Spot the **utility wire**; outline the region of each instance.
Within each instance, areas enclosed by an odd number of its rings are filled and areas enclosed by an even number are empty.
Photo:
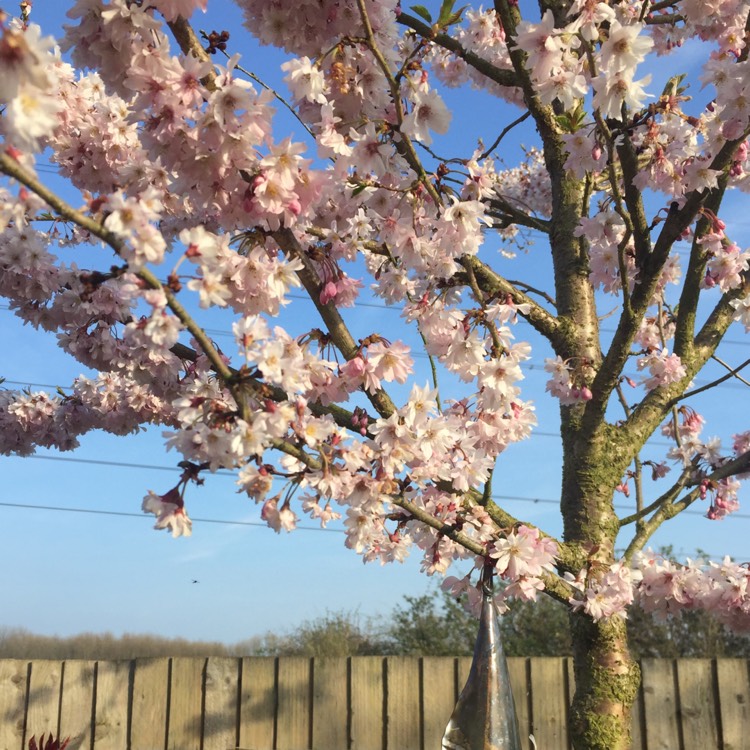
[[[97,509],[78,508],[7,502],[0,500],[0,506],[28,510],[41,510],[111,516],[139,518],[143,519],[150,514],[118,511],[109,511]],[[190,517],[196,522],[226,525],[269,528],[267,524],[262,522],[257,522]],[[319,527],[297,526],[295,530],[306,531],[319,531],[333,533],[347,533],[343,530]]]
[[[168,466],[89,459],[36,455],[20,457],[24,459],[35,459],[84,464],[106,466],[131,469],[168,471],[173,473],[182,472],[181,468]],[[523,502],[535,504],[544,504],[559,505],[559,500],[551,498],[543,498],[523,496],[493,494],[492,498],[497,501],[504,501]],[[215,476],[234,477],[233,472],[226,470],[219,470],[211,475]],[[733,513],[731,518],[750,519],[750,514]],[[681,514],[705,516],[701,511],[685,510]],[[632,510],[631,508],[619,506],[617,510]],[[283,481],[283,477],[274,477],[274,481]]]
[[[388,305],[370,302],[354,302],[352,307],[362,307],[399,312],[402,310],[396,305]],[[234,334],[230,331],[226,330],[210,328],[204,328],[205,332],[213,336],[220,336],[234,338]],[[750,345],[750,338],[745,341],[726,339],[722,340],[721,344],[727,344],[745,346]],[[298,294],[290,293],[285,296],[295,300],[311,302],[310,296]],[[601,328],[600,333],[614,333],[616,329]],[[0,310],[10,311],[11,307],[5,304],[0,304]],[[526,365],[531,369],[535,367],[540,368],[543,366],[537,365]],[[418,357],[420,353],[412,353]],[[421,356],[427,356],[426,354]]]
[[[0,501],[0,507],[5,507],[26,510],[38,510],[121,517],[127,517],[143,519],[148,514],[118,511],[107,511],[95,509],[76,508],[30,504],[14,503]],[[226,520],[222,519],[210,519],[193,517],[192,520],[196,522],[222,525],[269,528],[267,524],[260,522]],[[345,534],[344,530],[340,529],[303,526],[297,526],[295,531],[327,532],[337,534]],[[702,550],[703,554],[712,559],[721,559],[727,555],[734,560],[740,559],[744,556],[731,554],[725,552],[719,555]],[[682,552],[687,555],[694,555],[696,551],[690,552]]]
[[[179,469],[169,467],[153,465],[133,464],[101,460],[77,458],[60,456],[53,456],[34,454],[27,456],[9,456],[17,458],[26,458],[74,463],[88,463],[130,468],[169,470],[179,471]],[[543,431],[539,430],[532,433],[534,437],[542,437],[560,439],[559,433]],[[672,443],[665,441],[655,441],[648,443],[649,446],[658,447],[672,447]],[[229,475],[228,471],[219,470],[214,474],[221,475]]]

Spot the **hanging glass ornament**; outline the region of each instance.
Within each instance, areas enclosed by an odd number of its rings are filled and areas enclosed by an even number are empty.
[[[469,677],[460,695],[443,737],[441,750],[522,750],[521,740],[506,660],[501,643],[497,611],[494,604],[490,585],[484,582],[482,607],[478,632]]]

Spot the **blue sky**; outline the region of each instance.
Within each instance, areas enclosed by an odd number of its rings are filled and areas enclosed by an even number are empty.
[[[303,519],[304,530],[277,536],[259,520],[259,509],[236,491],[230,475],[211,476],[204,487],[189,490],[188,507],[195,524],[192,538],[176,540],[151,530],[152,518],[140,514],[140,501],[148,488],[163,493],[177,480],[176,455],[165,453],[159,428],[124,439],[96,432],[83,437],[79,450],[65,454],[43,451],[31,458],[3,457],[0,496],[0,559],[5,574],[0,586],[5,604],[0,625],[63,635],[85,631],[138,632],[233,642],[270,630],[283,631],[303,620],[341,609],[369,616],[387,612],[407,594],[422,594],[432,584],[419,573],[419,553],[402,565],[366,565],[343,545],[344,535],[337,529],[322,531]],[[544,395],[543,359],[550,353],[538,339],[531,339],[535,347],[523,386],[523,398],[535,400],[539,422],[535,439],[509,449],[495,473],[494,491],[510,512],[555,534],[561,531],[555,504],[559,482],[559,445],[556,402]],[[0,371],[9,386],[66,386],[84,370],[55,346],[54,338],[23,326],[5,306],[0,308],[0,346],[5,353]],[[671,522],[654,538],[654,546],[671,543],[679,553],[692,554],[696,548],[747,559],[745,539],[750,529],[750,507],[718,524],[701,517],[702,507]],[[479,135],[488,143],[518,113],[476,92],[444,93],[455,114],[450,133],[433,146],[440,154],[469,156]],[[241,27],[239,11],[227,0],[212,0],[210,17],[195,17],[196,28],[232,30],[231,46],[243,52],[243,63],[274,87],[281,87],[280,54],[258,47]],[[705,436],[719,435],[727,445],[733,433],[747,429],[747,388],[738,383],[696,398],[694,406],[708,418]],[[395,333],[400,321],[397,311],[384,309],[361,305],[345,315],[357,336],[386,327],[388,337],[414,341],[411,332]],[[538,286],[546,285],[547,252],[541,239],[516,261],[496,260],[500,271]],[[747,196],[731,194],[724,217],[733,238],[747,247],[750,231],[743,206]],[[69,3],[36,1],[32,17],[49,34],[57,35]],[[731,330],[722,355],[733,365],[747,358],[747,344],[740,326]],[[507,165],[515,163],[519,144],[533,145],[534,131],[516,129],[503,145]],[[279,111],[278,140],[292,132],[303,138],[295,121]],[[306,322],[316,314],[309,302],[295,300],[293,316]],[[219,316],[208,323],[220,344],[231,323]],[[417,358],[418,384],[428,380],[427,360]],[[666,450],[666,440],[656,441],[650,455],[657,458]],[[681,52],[685,65],[695,64],[693,48]],[[655,71],[665,79],[675,71],[662,65]],[[615,307],[615,298],[602,301],[602,312]],[[623,497],[618,504],[624,509],[633,503]],[[517,338],[528,337],[519,326]]]

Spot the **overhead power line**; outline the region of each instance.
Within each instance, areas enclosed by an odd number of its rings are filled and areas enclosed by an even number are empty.
[[[35,455],[21,457],[27,459],[35,459],[112,467],[130,469],[167,471],[175,473],[182,472],[181,468],[161,465],[155,465],[80,458]],[[559,499],[500,494],[492,494],[493,500],[503,502],[508,501],[559,506]],[[218,470],[211,475],[234,478],[235,474],[228,470]],[[695,510],[685,510],[681,514],[705,516],[703,512]],[[730,517],[740,519],[750,519],[750,514],[734,513]],[[616,510],[632,512],[634,508],[628,507],[616,506]],[[283,481],[283,478],[274,477],[274,481]]]
[[[123,517],[129,517],[142,519],[147,518],[149,514],[119,511],[110,511],[97,509],[54,506],[0,501],[0,506],[28,510],[39,510]],[[269,528],[267,523],[259,522],[191,517],[191,520],[195,522],[225,525]],[[345,533],[345,530],[319,527],[297,526],[295,530],[306,531],[319,531],[333,533]]]
[[[34,454],[26,456],[7,456],[11,458],[45,460],[67,463],[97,465],[121,468],[178,472],[182,471],[179,467],[114,461],[109,460],[89,459],[79,457]],[[560,438],[558,433],[539,431],[532,435],[550,438]],[[231,471],[219,469],[211,474],[218,476],[235,476]],[[672,444],[665,441],[655,441],[649,445],[656,447],[666,447]]]
[[[354,302],[352,306],[353,308],[361,307],[400,312],[401,308],[396,305],[387,305],[382,303],[366,302]],[[211,335],[225,336],[234,338],[234,334],[231,331],[211,328],[204,328],[205,332]],[[744,341],[729,339],[723,339],[721,343],[724,344],[747,346],[750,342],[750,336],[748,340]],[[311,298],[307,295],[292,293],[288,293],[287,297],[301,301],[312,302]],[[599,333],[615,333],[615,329],[605,328],[601,328]],[[0,310],[11,310],[10,305],[0,304]]]
[[[119,511],[109,511],[94,509],[64,507],[0,501],[0,506],[22,510],[63,512],[115,517],[125,517],[142,519],[147,518],[149,514]],[[194,522],[233,526],[269,528],[267,524],[260,522],[191,517]],[[324,532],[338,534],[346,534],[342,529],[304,526],[296,526],[296,531]],[[711,559],[721,559],[726,555],[735,560],[742,559],[743,555],[730,554],[726,552],[720,554],[710,553],[704,550],[702,555],[706,555]],[[683,553],[689,555],[694,555],[696,551]]]

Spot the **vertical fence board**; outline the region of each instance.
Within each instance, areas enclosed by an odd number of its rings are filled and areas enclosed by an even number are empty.
[[[348,658],[316,658],[314,662],[313,685],[312,747],[318,750],[340,748],[344,750],[348,747]]]
[[[9,660],[0,660],[0,750],[22,750],[26,704],[26,697],[28,666],[28,662],[24,660]]]
[[[675,690],[674,667],[672,660],[644,659],[642,663],[642,681],[646,734],[646,743],[649,750],[680,750],[679,730],[677,724],[677,698]]]
[[[459,696],[467,681],[470,671],[472,661],[472,657],[458,657],[457,662],[458,688]]]
[[[532,731],[528,707],[530,694],[527,682],[527,659],[519,657],[510,657],[508,661],[508,669],[522,743],[522,747],[526,750],[531,750],[532,746],[529,737]]]
[[[34,735],[38,741],[42,734],[52,732],[55,736],[58,730],[59,708],[62,667],[61,662],[48,660],[39,660],[32,663],[29,691],[29,703],[27,712],[26,733],[26,741]]]
[[[684,750],[711,750],[719,747],[712,663],[710,659],[679,659],[677,663],[680,714],[684,746]]]
[[[420,737],[421,731],[420,722],[419,659],[407,657],[387,657],[387,695],[386,699],[387,715],[387,750],[418,750],[420,746]]]
[[[351,750],[384,750],[384,696],[383,673],[385,660],[381,657],[359,657],[351,659]]]
[[[94,733],[94,750],[121,750],[127,747],[129,693],[132,661],[124,661],[106,662],[98,661],[96,671],[96,711]]]
[[[239,663],[236,658],[209,658],[206,665],[205,682],[205,710],[203,734],[203,750],[224,750],[235,747],[237,742],[237,718]]]
[[[567,730],[568,746],[573,750],[572,737],[572,728],[570,724],[570,709],[575,693],[576,686],[575,673],[575,665],[573,657],[565,658],[566,664],[567,686],[567,699],[568,713]],[[640,750],[635,744],[631,750]]]
[[[442,657],[423,657],[422,662],[422,707],[424,722],[424,750],[440,749],[442,737],[456,703],[455,684],[456,665],[454,659]]]
[[[748,662],[744,660],[730,659],[718,659],[716,664],[720,706],[723,745],[722,750],[750,750],[750,688],[750,677],[748,673]]]
[[[644,718],[643,693],[643,687],[641,683],[638,690],[635,701],[632,708],[631,723],[631,728],[632,744],[633,750],[647,750],[646,739],[642,730]]]
[[[276,710],[276,659],[272,657],[242,658],[242,684],[240,700],[239,747],[255,750],[271,750],[274,746],[274,730]]]
[[[131,729],[131,745],[133,749],[140,748],[158,750],[166,746],[167,704],[169,659],[165,658],[136,659],[133,681],[133,695]]]
[[[278,708],[276,730],[276,749],[281,750],[307,750],[309,746],[311,709],[309,704],[310,694],[310,669],[311,663],[309,657],[280,657],[278,664]]]
[[[63,671],[59,734],[60,738],[70,737],[69,750],[89,750],[92,739],[91,733],[94,704],[94,685],[95,661],[74,660],[65,662]]]
[[[566,687],[567,677],[564,659],[548,657],[532,657],[530,661],[530,669],[532,692],[533,733],[538,747],[547,750],[568,750]]]
[[[199,750],[202,721],[202,699],[204,659],[184,657],[172,658],[171,690],[170,697],[168,749],[173,750]]]

